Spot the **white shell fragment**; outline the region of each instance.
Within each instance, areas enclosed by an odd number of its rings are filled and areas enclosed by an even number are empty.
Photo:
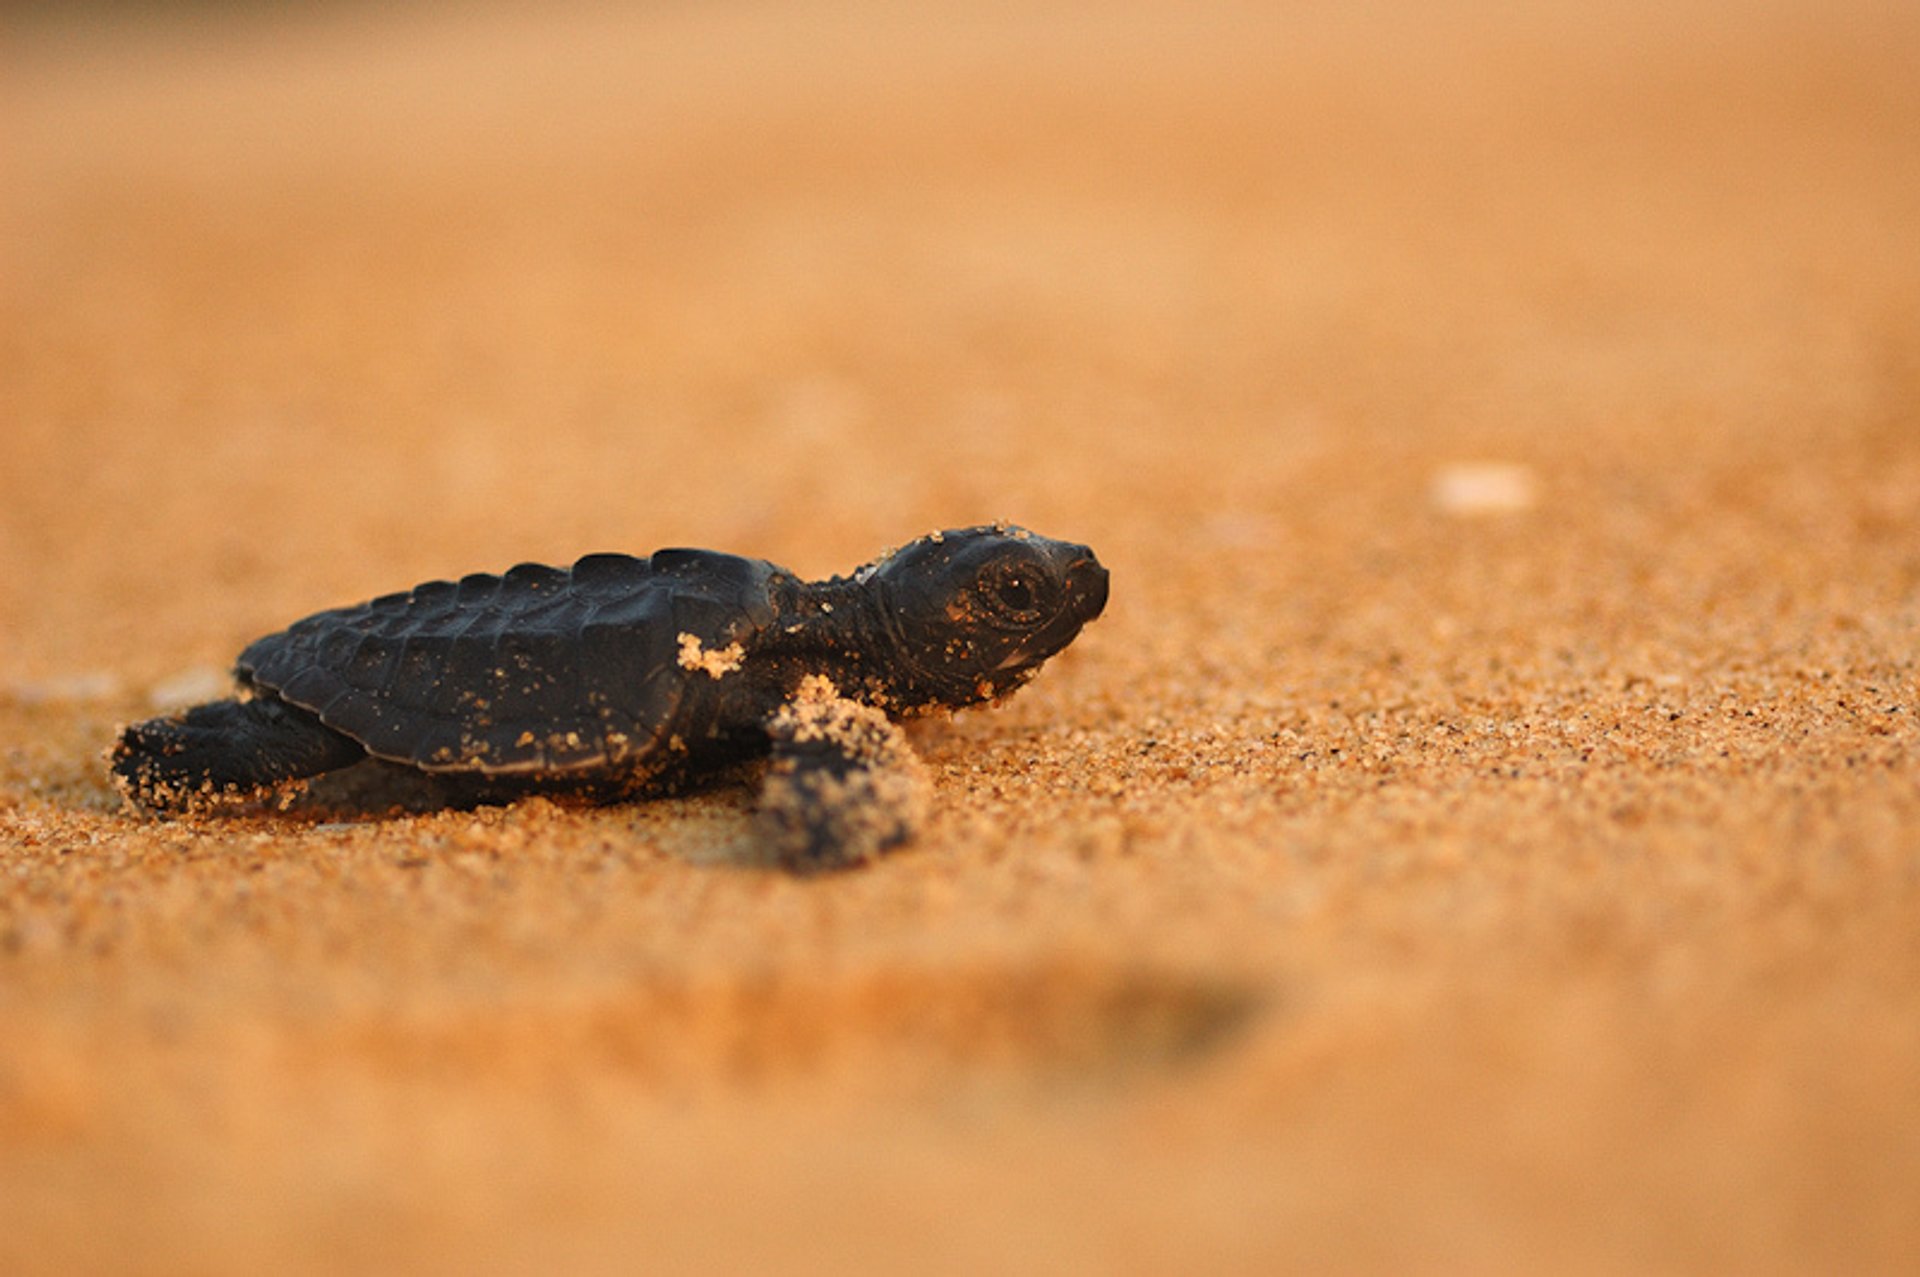
[[[1538,499],[1538,484],[1533,470],[1527,466],[1511,463],[1476,462],[1447,464],[1435,471],[1429,486],[1430,500],[1441,513],[1458,517],[1477,517],[1520,513],[1534,508]]]

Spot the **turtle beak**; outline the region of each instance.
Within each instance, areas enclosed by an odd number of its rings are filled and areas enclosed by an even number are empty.
[[[1109,587],[1109,574],[1090,551],[1084,547],[1075,547],[1080,554],[1070,562],[1066,570],[1067,600],[1065,611],[1076,619],[1076,628],[1096,618],[1102,613],[1108,599]]]

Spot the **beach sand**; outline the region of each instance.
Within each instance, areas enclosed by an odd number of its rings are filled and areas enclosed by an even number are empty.
[[[6,49],[0,397],[0,1272],[39,1273],[578,1272],[1914,1272],[1920,1237],[1920,10],[1899,4],[1188,6],[330,6],[293,19],[218,5],[19,19]],[[870,870],[806,880],[743,864],[751,790],[592,810],[539,801],[459,813],[152,822],[122,811],[99,760],[118,723],[217,694],[240,646],[311,611],[460,572],[691,543],[836,573],[925,530],[1000,518],[1095,546],[1113,574],[1109,612],[1008,705],[911,729],[937,788],[926,835]]]

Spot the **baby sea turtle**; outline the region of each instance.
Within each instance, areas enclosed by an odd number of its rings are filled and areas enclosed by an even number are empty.
[[[995,701],[1017,689],[1104,609],[1109,577],[1090,549],[1003,525],[932,533],[845,576],[810,583],[769,562],[698,549],[663,549],[646,558],[594,553],[565,569],[535,564],[426,585],[311,616],[247,646],[236,663],[239,696],[126,727],[109,755],[113,780],[135,806],[159,814],[183,814],[254,798],[370,757],[475,784],[474,793],[569,792],[607,801],[645,796],[755,757],[771,756],[758,819],[775,855],[796,868],[857,863],[911,836],[925,790],[919,767],[894,719]]]

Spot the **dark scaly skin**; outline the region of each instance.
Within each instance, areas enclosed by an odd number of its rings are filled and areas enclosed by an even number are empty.
[[[166,816],[250,798],[371,756],[462,783],[480,798],[567,791],[604,799],[636,796],[770,752],[786,795],[783,860],[856,861],[904,838],[913,822],[902,797],[898,835],[855,847],[845,830],[895,826],[830,810],[833,798],[876,803],[899,788],[868,783],[904,756],[874,723],[994,701],[1014,691],[1104,608],[1108,578],[1089,549],[996,526],[933,533],[848,575],[809,583],[767,562],[696,550],[665,550],[647,559],[594,554],[565,569],[525,564],[499,576],[479,574],[317,614],[248,646],[237,665],[243,696],[126,728],[109,756],[114,779],[135,806]],[[804,687],[805,721],[866,725],[822,737],[790,712]]]

